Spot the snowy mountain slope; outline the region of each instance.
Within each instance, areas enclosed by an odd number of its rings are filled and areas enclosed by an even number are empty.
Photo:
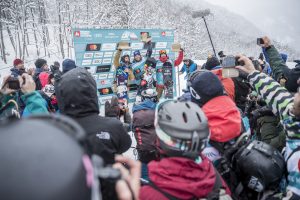
[[[262,32],[255,26],[242,17],[232,13],[223,8],[212,5],[203,0],[134,0],[63,0],[27,0],[27,2],[32,2],[30,9],[34,11],[32,15],[23,20],[25,25],[16,26],[14,17],[23,17],[23,15],[19,16],[12,16],[6,19],[0,18],[4,25],[10,28],[13,38],[17,38],[17,34],[25,32],[29,37],[19,37],[20,43],[23,44],[23,38],[29,54],[23,54],[27,66],[33,66],[34,61],[37,56],[37,47],[40,53],[39,57],[42,57],[48,60],[50,64],[56,60],[62,61],[63,57],[74,57],[72,46],[72,37],[70,33],[71,27],[79,26],[103,28],[170,28],[175,29],[176,37],[176,41],[181,43],[186,51],[186,57],[194,59],[206,59],[206,56],[213,53],[204,23],[202,19],[194,19],[190,16],[193,10],[202,9],[210,9],[212,14],[207,19],[208,24],[216,51],[224,50],[225,54],[245,53],[249,56],[257,57],[261,49],[256,44],[256,38],[261,36]],[[7,70],[15,57],[20,57],[20,49],[16,54],[12,46],[10,38],[5,28],[3,32],[7,64],[0,58],[0,74]],[[300,54],[287,46],[275,43],[280,50],[289,54],[290,59],[299,58]],[[12,0],[19,11],[14,13],[21,13],[24,9],[24,5],[19,5],[16,0]],[[46,26],[47,30],[47,43],[43,41],[44,37],[43,30]],[[44,5],[45,11],[44,15],[38,13]],[[10,8],[7,7],[6,10],[16,10],[16,7]],[[37,35],[36,41],[34,35],[35,31]],[[42,20],[42,16],[46,19]],[[64,49],[63,54],[61,49]]]

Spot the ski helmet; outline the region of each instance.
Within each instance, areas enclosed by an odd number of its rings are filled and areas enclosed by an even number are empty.
[[[2,162],[0,166],[0,196],[4,199],[10,200],[25,199],[37,200],[38,199],[50,200],[55,199],[73,200],[80,199],[90,199],[91,195],[91,190],[87,180],[89,174],[85,164],[88,159],[78,142],[83,141],[85,134],[82,128],[75,122],[69,118],[61,116],[54,116],[48,115],[46,116],[39,116],[17,120],[2,121],[0,128],[0,157]]]
[[[174,100],[166,100],[158,105],[156,109],[155,118],[155,123],[156,133],[158,137],[158,146],[161,151],[161,154],[171,157],[185,157],[193,159],[197,158],[202,150],[204,149],[206,144],[209,139],[210,134],[207,119],[205,115],[201,109],[195,104],[191,102],[181,102]]]
[[[239,149],[237,153],[233,157],[233,168],[234,168],[244,187],[248,188],[254,191],[259,193],[267,190],[278,189],[281,179],[284,174],[285,168],[285,162],[283,157],[280,152],[268,144],[260,141],[252,141]]]
[[[152,89],[146,89],[148,90],[143,90],[141,93],[141,98],[142,102],[147,101],[145,100],[150,100],[155,103],[159,102],[158,101],[157,94],[156,90]]]

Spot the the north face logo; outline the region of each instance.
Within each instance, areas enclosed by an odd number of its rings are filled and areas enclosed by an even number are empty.
[[[110,140],[110,133],[108,132],[101,132],[100,134],[96,134],[96,138],[97,137],[100,139],[106,140]]]

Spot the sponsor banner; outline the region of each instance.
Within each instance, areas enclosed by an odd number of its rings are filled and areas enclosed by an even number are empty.
[[[148,38],[152,37],[153,57],[158,58],[160,48],[161,49],[166,49],[169,54],[170,59],[174,59],[174,53],[170,51],[171,47],[174,42],[174,30],[152,29],[80,29],[75,29],[72,30],[76,60],[76,64],[80,67],[84,67],[90,72],[96,81],[98,89],[111,88],[113,84],[115,68],[113,64],[114,57],[117,51],[117,46],[120,41],[124,41],[129,43],[131,49],[123,50],[122,55],[129,55],[133,61],[133,52],[136,50],[140,50],[142,56],[146,55],[148,44],[142,41],[147,41]],[[100,103],[105,103],[105,101],[111,99],[113,92],[109,90],[112,94],[101,94],[98,92]],[[129,102],[135,102],[136,91],[134,86],[129,92]]]

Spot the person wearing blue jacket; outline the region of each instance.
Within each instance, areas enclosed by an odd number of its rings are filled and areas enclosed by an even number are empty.
[[[197,70],[197,65],[193,60],[189,59],[185,59],[183,60],[184,64],[181,69],[180,71],[180,75],[186,73],[185,79],[187,79],[190,74]]]

